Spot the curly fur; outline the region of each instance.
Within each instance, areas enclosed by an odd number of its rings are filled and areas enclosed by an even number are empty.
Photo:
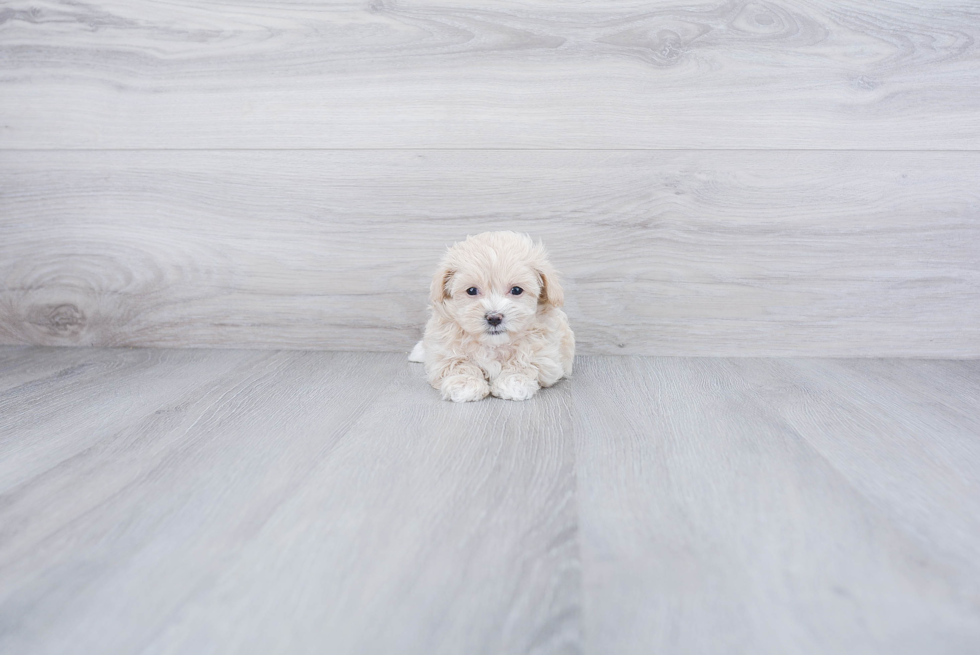
[[[534,243],[528,235],[505,231],[482,233],[455,244],[446,253],[430,287],[431,314],[422,341],[412,350],[411,361],[423,361],[430,384],[440,391],[444,399],[459,402],[480,400],[491,394],[502,399],[527,400],[540,388],[550,386],[571,373],[574,356],[574,336],[562,309],[564,291],[542,245]],[[488,323],[488,317],[501,319],[499,325]],[[515,286],[523,290],[520,294],[511,293]],[[478,290],[476,296],[466,293],[471,288]]]

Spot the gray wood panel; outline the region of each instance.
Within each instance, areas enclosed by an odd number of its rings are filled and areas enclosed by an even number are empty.
[[[973,149],[980,147],[980,16],[975,3],[947,0],[924,3],[782,0],[766,2],[595,0],[577,3],[529,1],[429,2],[189,2],[30,2],[5,2],[0,31],[0,148],[786,148]]]
[[[203,361],[192,353],[183,355],[170,351],[159,351],[122,349],[114,357],[94,356],[84,350],[77,356],[59,349],[40,356],[34,369],[39,373],[6,391],[0,399],[0,415],[5,416],[0,434],[0,492],[5,492],[61,463],[67,453],[74,455],[88,451],[101,440],[120,431],[129,423],[166,404],[177,394],[187,394],[187,384],[200,392],[228,367],[247,357],[247,353],[231,352],[219,362]],[[13,376],[19,378],[18,367],[13,366]]]
[[[568,314],[583,353],[980,357],[980,153],[812,152],[673,152],[334,151],[330,152],[154,152],[4,153],[0,170],[0,342],[57,345],[199,346],[407,351],[421,334],[429,277],[444,246],[471,233],[510,227],[544,239],[565,279]]]
[[[907,361],[796,362],[792,360],[603,358],[580,361],[572,385],[579,490],[586,653],[975,653],[980,643],[978,581],[980,426],[975,419],[952,411],[944,395],[978,413],[978,363],[945,362],[925,364]],[[959,387],[962,378],[970,380],[968,392]]]
[[[521,404],[493,399],[463,406],[440,401],[419,367],[396,354],[161,350],[0,348],[0,462],[30,461],[33,467],[0,467],[0,653],[556,653],[975,653],[980,642],[980,361],[717,359],[579,357],[575,376]]]
[[[115,419],[113,429],[80,428],[68,439],[63,426],[81,422],[92,404],[87,385],[51,375],[46,388],[15,388],[2,395],[0,461],[26,448],[45,453],[46,464],[29,474],[0,469],[0,573],[0,651],[5,653],[368,652],[454,653],[507,652],[573,652],[579,643],[579,599],[572,443],[565,386],[529,404],[483,403],[460,407],[442,401],[403,356],[299,352],[142,351],[143,385],[168,387],[169,397],[143,398],[138,415],[131,411],[132,382],[104,376],[98,401],[102,415]],[[91,357],[104,369],[127,369],[134,351],[108,350]],[[211,370],[194,385],[161,364],[161,360]]]
[[[90,362],[91,351],[84,349],[73,349],[69,355],[63,349],[23,346],[21,347],[6,347],[0,350],[0,393],[21,386],[43,381],[54,375],[64,375],[72,373],[78,366]]]
[[[858,362],[843,360],[776,361],[765,367],[738,364],[738,371],[753,389],[766,389],[765,399],[786,421],[788,426],[825,458],[846,480],[906,534],[942,560],[944,568],[954,573],[961,596],[980,599],[980,462],[980,368],[976,362],[871,360]]]

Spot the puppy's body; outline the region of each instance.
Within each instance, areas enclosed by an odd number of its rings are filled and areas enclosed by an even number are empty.
[[[539,388],[551,386],[561,378],[571,374],[574,355],[574,336],[562,309],[563,293],[542,246],[534,244],[530,237],[512,232],[489,232],[468,238],[449,249],[431,285],[431,313],[422,342],[414,349],[410,360],[424,361],[429,383],[441,392],[444,399],[460,402],[479,400],[490,394],[504,399],[523,400],[530,399]]]

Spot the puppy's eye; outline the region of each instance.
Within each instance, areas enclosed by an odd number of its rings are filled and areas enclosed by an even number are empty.
[[[479,290],[475,287],[471,287],[466,290],[467,294],[473,296],[477,295],[478,291]]]
[[[515,286],[510,291],[510,293],[516,296],[520,295],[523,293],[523,289],[521,287]]]

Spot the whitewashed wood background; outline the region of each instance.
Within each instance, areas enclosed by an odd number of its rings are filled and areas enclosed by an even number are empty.
[[[570,316],[584,353],[980,357],[980,4],[975,2],[633,1],[264,2],[96,0],[86,3],[13,1],[0,4],[0,343],[323,348],[406,351],[421,332],[429,276],[443,247],[469,233],[508,227],[544,239],[565,276]]]

